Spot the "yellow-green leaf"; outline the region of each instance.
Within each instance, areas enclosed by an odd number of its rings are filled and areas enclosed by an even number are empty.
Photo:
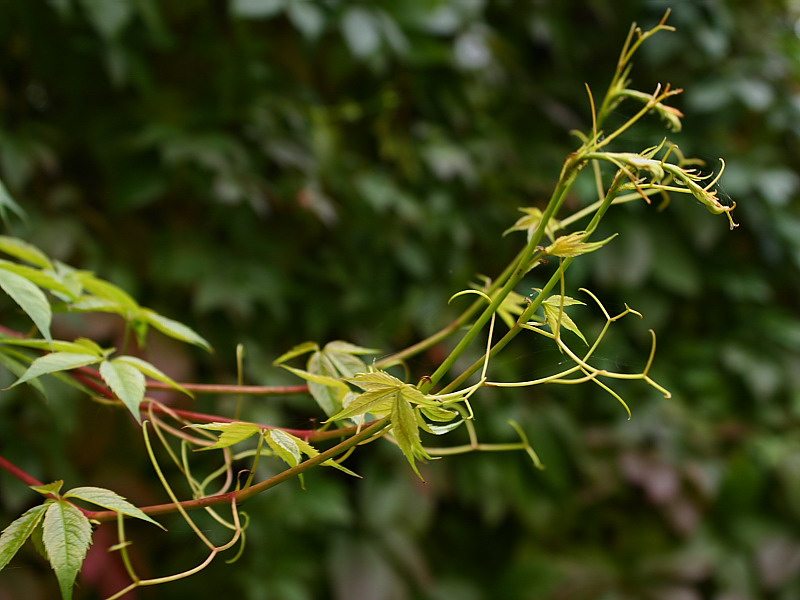
[[[88,519],[74,506],[68,502],[62,501],[50,501],[44,516],[43,525],[43,540],[48,559],[57,577],[63,600],[71,600],[74,582],[82,564],[91,541],[91,526]]]
[[[44,269],[53,269],[53,266],[49,259],[39,248],[20,239],[8,236],[0,236],[0,251],[28,263]]]
[[[209,450],[225,448],[245,440],[261,431],[257,424],[242,422],[216,422],[202,425],[194,424],[192,427],[205,430],[217,431],[221,433],[217,441],[214,445],[198,449],[201,450]]]
[[[116,360],[102,362],[99,369],[101,377],[132,414],[137,421],[141,421],[140,404],[144,398],[145,390],[145,378],[141,371],[134,366],[130,364]]]
[[[39,505],[30,509],[6,527],[0,536],[0,571],[4,568],[18,551],[34,530],[44,516],[47,506],[45,505]]]
[[[64,494],[63,498],[76,498],[105,508],[119,513],[125,515],[149,522],[163,529],[166,529],[146,514],[141,510],[114,492],[105,488],[93,487],[88,486],[75,488]]]
[[[53,353],[45,355],[34,360],[24,374],[10,387],[14,387],[20,384],[36,378],[42,375],[63,371],[89,365],[100,361],[102,357],[83,353],[63,352],[53,352]]]

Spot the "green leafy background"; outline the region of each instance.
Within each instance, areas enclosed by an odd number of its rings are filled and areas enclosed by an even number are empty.
[[[212,357],[153,335],[148,359],[178,381],[235,381],[235,343],[244,342],[249,383],[297,382],[271,362],[298,342],[342,339],[385,350],[400,348],[443,326],[453,314],[445,300],[482,273],[492,276],[513,256],[521,232],[499,237],[518,217],[517,206],[542,205],[574,140],[568,130],[591,125],[583,83],[602,93],[631,20],[652,26],[671,4],[677,33],[659,35],[639,55],[632,76],[641,90],[668,81],[688,91],[675,102],[686,114],[683,132],[673,137],[687,154],[729,162],[721,190],[738,203],[736,232],[692,203],[675,200],[662,214],[643,205],[612,210],[597,237],[622,233],[600,251],[576,261],[567,294],[588,285],[612,308],[626,302],[646,315],[644,323],[619,324],[600,356],[609,366],[636,369],[647,356],[649,326],[660,332],[654,376],[674,391],[672,401],[632,385],[627,391],[634,420],[595,387],[539,388],[478,394],[479,434],[487,441],[515,441],[508,419],[519,421],[547,468],[536,472],[523,453],[466,455],[422,465],[423,484],[392,445],[371,446],[347,463],[364,481],[320,468],[306,477],[306,492],[289,483],[249,502],[248,549],[236,565],[215,564],[198,577],[141,592],[133,598],[218,597],[306,599],[793,599],[800,597],[800,306],[800,155],[800,13],[790,0],[561,1],[483,0],[384,0],[377,2],[258,0],[157,2],[153,0],[16,2],[0,1],[0,179],[29,216],[6,231],[38,245],[49,255],[112,280],[143,304],[189,324],[216,347]],[[46,403],[24,385],[0,397],[0,452],[41,479],[111,488],[138,504],[162,502],[130,417],[58,388]],[[190,531],[174,520],[169,535],[132,523],[133,553],[145,577],[187,569],[203,559]],[[0,574],[0,596],[14,600],[57,597],[57,583],[31,546]],[[116,541],[105,525],[97,531],[74,597],[99,598],[124,586],[124,572],[103,549]],[[245,399],[248,418],[296,427],[322,417],[309,398]],[[498,378],[527,378],[561,360],[535,344],[519,342],[492,366]],[[121,348],[119,319],[56,318],[53,336],[69,339],[83,335]],[[0,473],[0,522],[7,524],[38,501],[29,489]],[[31,325],[10,300],[3,300],[3,323],[26,331]],[[645,147],[661,141],[661,124],[655,120],[632,134]],[[584,332],[600,326],[598,315],[587,305],[570,313]],[[204,398],[191,405],[199,410],[233,412],[233,398]],[[409,365],[423,375],[443,352],[436,349]],[[0,186],[0,208],[15,213]],[[577,193],[567,201],[574,209],[586,199]]]

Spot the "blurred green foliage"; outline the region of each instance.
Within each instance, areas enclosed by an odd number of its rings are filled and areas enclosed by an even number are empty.
[[[316,471],[307,477],[308,492],[287,484],[244,506],[252,518],[246,554],[234,566],[216,564],[198,577],[140,593],[141,598],[187,597],[405,599],[731,600],[800,598],[800,208],[800,10],[790,2],[598,0],[384,0],[376,2],[258,0],[157,2],[153,0],[0,1],[0,176],[31,217],[10,229],[55,256],[122,284],[144,304],[188,322],[218,349],[212,360],[156,343],[151,360],[181,379],[232,381],[234,345],[246,343],[248,381],[281,384],[287,375],[268,367],[273,358],[299,341],[343,338],[387,350],[400,348],[448,322],[447,298],[481,273],[494,275],[516,249],[501,233],[519,217],[516,207],[542,204],[566,154],[577,144],[568,131],[591,123],[582,82],[604,90],[630,22],[655,23],[671,3],[677,33],[657,36],[638,59],[632,76],[642,90],[667,81],[687,91],[675,102],[685,112],[684,131],[674,137],[686,154],[729,163],[721,187],[737,204],[741,227],[732,233],[694,202],[675,202],[661,213],[643,204],[612,210],[597,237],[620,231],[620,237],[572,269],[570,286],[589,285],[611,307],[626,302],[646,315],[644,324],[621,328],[601,356],[612,365],[638,365],[648,346],[647,326],[660,332],[655,376],[674,392],[669,402],[650,392],[631,399],[634,420],[592,387],[487,393],[480,431],[488,440],[509,440],[508,417],[522,423],[548,470],[536,473],[523,455],[468,455],[430,463],[421,485],[393,446],[371,447],[353,459],[362,483]],[[29,396],[4,394],[0,409],[0,451],[41,478],[109,487],[140,503],[161,501],[131,427],[121,416],[63,391],[47,404]],[[200,555],[178,524],[172,543],[144,528],[135,538],[142,569],[156,575],[188,568]],[[55,582],[32,551],[0,576],[0,598],[53,598]],[[310,400],[247,400],[250,417],[296,427],[317,416]],[[93,598],[120,588],[114,564],[100,552],[87,565],[77,597]],[[520,342],[494,366],[500,374],[525,374],[560,360]],[[5,524],[36,498],[6,474],[0,474],[0,513]],[[95,336],[118,336],[112,323],[66,323],[61,327],[92,327]],[[660,141],[660,123],[638,132],[645,146]],[[231,399],[205,400],[203,410],[231,410]],[[87,441],[77,435],[87,422],[97,434]],[[411,365],[423,372],[436,355]]]

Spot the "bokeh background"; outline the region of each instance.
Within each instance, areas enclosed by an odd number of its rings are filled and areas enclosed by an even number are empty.
[[[793,0],[585,0],[383,0],[374,2],[274,0],[55,0],[36,2],[0,1],[0,177],[30,217],[6,228],[68,263],[95,271],[130,290],[142,303],[191,324],[217,348],[212,357],[154,337],[149,348],[152,361],[181,380],[234,382],[236,343],[244,343],[248,383],[277,384],[291,381],[270,362],[299,341],[343,339],[388,350],[401,348],[444,326],[456,313],[445,301],[481,273],[495,275],[515,253],[520,234],[501,237],[523,206],[542,206],[575,139],[568,131],[591,126],[583,82],[602,94],[631,21],[652,27],[669,6],[678,32],[658,35],[635,60],[634,83],[645,91],[664,81],[687,90],[675,102],[686,114],[683,131],[670,137],[689,155],[728,162],[721,195],[737,202],[738,230],[683,197],[662,211],[638,205],[612,210],[602,228],[620,237],[570,270],[569,293],[587,285],[614,311],[629,303],[646,317],[619,324],[598,357],[611,367],[636,370],[647,356],[649,326],[660,332],[655,376],[674,393],[670,401],[645,386],[624,387],[634,418],[596,387],[536,388],[484,395],[476,402],[483,441],[512,441],[509,417],[519,420],[548,468],[537,472],[523,454],[466,454],[424,466],[425,484],[417,480],[396,448],[385,443],[364,448],[351,462],[363,482],[325,472],[308,475],[306,492],[290,483],[249,502],[248,549],[234,566],[219,562],[192,579],[134,593],[129,598],[528,600],[797,600],[800,589],[800,10]],[[140,439],[126,416],[55,385],[47,402],[23,390],[0,398],[0,451],[43,480],[110,487],[143,504],[164,501],[149,471]],[[202,549],[175,518],[169,535],[133,525],[137,563],[146,577],[187,569],[202,558]],[[0,600],[55,598],[55,577],[29,547],[0,576]],[[101,548],[115,540],[101,527],[75,597],[93,600],[120,588],[124,577]],[[493,367],[497,378],[528,378],[558,366],[559,357],[531,339],[512,346]],[[247,399],[248,418],[302,427],[320,416],[308,398]],[[0,472],[0,524],[5,525],[38,499],[17,481]],[[116,321],[65,319],[58,325],[61,337],[88,334],[110,345],[121,335]],[[631,133],[627,149],[639,150],[662,140],[661,124],[653,120]],[[205,397],[195,405],[203,411],[231,411],[234,399]],[[445,350],[437,348],[409,365],[420,376]],[[588,332],[599,326],[596,309],[572,314]],[[591,194],[585,184],[567,201],[574,210]],[[4,303],[4,325],[16,323],[12,305]]]

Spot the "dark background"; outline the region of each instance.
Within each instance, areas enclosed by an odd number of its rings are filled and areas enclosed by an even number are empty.
[[[612,210],[600,232],[622,234],[599,253],[575,262],[567,293],[588,285],[615,312],[626,302],[646,315],[643,322],[621,322],[598,357],[611,367],[637,371],[648,353],[648,327],[660,332],[654,376],[674,393],[670,401],[644,385],[623,387],[635,418],[595,387],[529,388],[475,397],[482,441],[513,441],[507,418],[520,421],[548,469],[536,472],[523,454],[468,454],[428,464],[420,484],[393,445],[364,447],[348,464],[366,478],[357,483],[331,471],[309,474],[305,493],[291,482],[247,504],[252,521],[245,555],[233,566],[219,562],[192,579],[138,592],[130,598],[364,599],[731,600],[800,598],[800,201],[800,12],[788,1],[505,0],[263,1],[0,1],[0,176],[30,218],[7,229],[67,263],[92,270],[126,288],[144,304],[191,325],[215,345],[213,357],[153,337],[150,359],[180,380],[234,382],[236,343],[245,344],[248,383],[295,383],[270,362],[297,342],[343,339],[391,351],[436,331],[457,313],[445,301],[481,273],[495,275],[516,252],[522,234],[500,237],[524,206],[544,206],[565,155],[578,144],[568,131],[592,125],[583,83],[602,96],[631,21],[652,27],[669,6],[678,32],[659,34],[635,59],[634,86],[647,92],[663,81],[687,89],[674,103],[686,113],[683,131],[670,137],[689,155],[728,162],[720,196],[738,202],[736,231],[689,199],[678,196],[663,213],[639,204]],[[162,501],[135,430],[123,415],[56,386],[47,403],[27,392],[4,393],[0,402],[0,450],[40,479],[113,488],[140,504]],[[175,518],[169,536],[134,524],[135,556],[144,577],[185,570],[202,560],[202,548]],[[28,547],[0,575],[0,600],[54,598],[58,590],[48,566]],[[75,598],[101,598],[124,585],[101,550],[116,540],[101,527]],[[532,378],[560,361],[534,341],[511,346],[494,367],[498,378]],[[247,399],[248,418],[305,427],[318,415],[310,399]],[[0,524],[5,525],[38,499],[20,483],[0,473]],[[65,319],[57,327],[62,338],[87,334],[111,345],[121,336],[117,321]],[[627,138],[635,152],[662,140],[661,123],[650,119]],[[232,399],[202,398],[197,409],[231,413]],[[445,351],[439,348],[410,362],[418,377]],[[586,200],[581,186],[567,202],[573,210]],[[5,302],[4,323],[15,324],[12,306]],[[597,311],[582,309],[588,331]],[[534,272],[525,285],[542,285]]]

